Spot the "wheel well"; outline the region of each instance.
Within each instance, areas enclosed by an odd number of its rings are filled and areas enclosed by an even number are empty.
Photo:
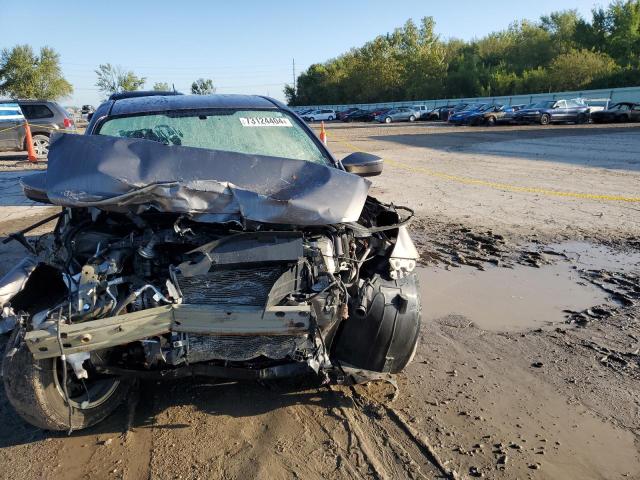
[[[50,138],[50,132],[40,132],[41,131],[34,133],[35,132],[31,132],[32,138],[37,135],[46,136],[44,137]],[[26,138],[26,134],[25,133],[23,140],[23,147],[26,151],[27,147]]]

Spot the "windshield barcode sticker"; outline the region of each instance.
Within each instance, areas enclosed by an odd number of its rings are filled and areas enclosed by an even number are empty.
[[[243,127],[272,127],[276,126],[285,127],[292,127],[291,121],[287,118],[277,117],[238,117]]]

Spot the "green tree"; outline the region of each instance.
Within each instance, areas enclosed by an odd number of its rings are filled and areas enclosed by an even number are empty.
[[[623,1],[619,0],[612,3],[609,7],[606,14],[606,23],[608,36],[606,38],[606,52],[618,62],[622,66],[630,66],[638,67],[640,64],[640,1],[636,0]]]
[[[18,45],[10,49],[3,49],[0,55],[0,93],[15,98],[34,98],[48,100],[56,100],[70,95],[73,91],[72,85],[63,77],[60,66],[60,56],[53,49],[46,47],[41,48],[38,56],[29,45]]]
[[[171,89],[168,84],[167,82],[156,82],[155,84],[154,82],[153,89],[155,91],[170,91]]]
[[[125,71],[119,66],[114,66],[108,63],[106,64],[101,64],[95,72],[98,78],[96,84],[100,91],[107,95],[127,91],[133,91],[138,90],[143,86],[146,81],[146,77],[139,77],[135,75],[133,71]]]
[[[613,59],[606,54],[583,49],[581,50],[573,50],[565,54],[558,55],[552,62],[549,67],[549,79],[552,89],[560,91],[565,90],[576,90],[588,87],[601,78],[610,76],[619,68]]]
[[[288,84],[286,84],[284,88],[284,93],[287,104],[293,106],[299,105],[297,99],[295,87]]]
[[[548,32],[552,41],[554,50],[558,53],[565,53],[577,47],[576,38],[576,33],[577,27],[582,19],[576,10],[566,10],[564,11],[554,12],[546,16],[541,17],[541,28]]]
[[[191,86],[191,93],[198,95],[208,95],[213,94],[217,91],[213,83],[213,80],[209,79],[200,78],[193,82]]]
[[[312,65],[297,78],[295,92],[290,85],[285,87],[285,96],[291,104],[304,105],[346,103],[360,103],[452,97],[492,96],[547,92],[555,90],[620,87],[638,84],[640,76],[640,0],[614,0],[608,7],[594,9],[590,20],[582,18],[575,10],[556,11],[541,17],[539,21],[515,21],[508,28],[468,42],[457,39],[441,40],[434,34],[434,18],[424,17],[418,25],[410,20],[386,35],[380,35],[362,45],[326,62]]]

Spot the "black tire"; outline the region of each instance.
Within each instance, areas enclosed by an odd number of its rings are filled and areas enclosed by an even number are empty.
[[[415,122],[416,118],[414,115],[411,115],[409,118],[409,122]]]
[[[333,116],[329,116],[328,119],[328,121],[333,121],[334,119],[334,117]]]
[[[576,124],[582,124],[587,123],[588,119],[587,115],[585,114],[578,114],[576,121]]]
[[[392,119],[390,117],[386,117],[384,120],[384,122],[388,124],[392,122]]]
[[[417,275],[414,273],[400,280],[386,280],[376,274],[371,280],[367,298],[366,312],[358,313],[356,305],[351,305],[349,317],[344,323],[335,340],[333,348],[335,358],[340,362],[359,368],[379,372],[397,373],[403,370],[413,357],[419,336],[421,319],[421,307]]]
[[[486,121],[487,126],[495,126],[496,124],[496,118],[493,116],[489,116]]]
[[[61,363],[59,359],[35,360],[24,342],[13,350],[14,340],[19,331],[16,329],[8,342],[2,365],[4,386],[7,397],[15,410],[25,421],[41,429],[59,431],[69,430],[69,410],[61,391],[60,381],[56,380]],[[112,378],[110,385],[105,384],[106,392],[103,397],[98,396],[91,402],[95,405],[84,408],[72,397],[71,401],[72,407],[71,422],[74,430],[83,429],[97,424],[109,415],[122,403],[128,392],[130,386],[127,382]],[[74,375],[69,367],[68,376]],[[87,388],[92,389],[91,384]]]
[[[545,113],[546,114],[542,114],[540,118],[540,124],[543,125],[549,125],[551,120],[550,115]]]

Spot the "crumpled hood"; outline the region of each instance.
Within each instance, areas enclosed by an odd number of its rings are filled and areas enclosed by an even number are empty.
[[[194,214],[199,221],[219,222],[248,220],[257,222],[298,225],[317,225],[356,221],[359,217],[367,197],[370,181],[338,169],[306,161],[179,146],[169,146],[147,140],[94,135],[55,134],[51,140],[47,173],[22,178],[25,190],[40,190],[51,203],[67,207],[96,207],[106,210],[140,214],[148,210],[164,212]]]

